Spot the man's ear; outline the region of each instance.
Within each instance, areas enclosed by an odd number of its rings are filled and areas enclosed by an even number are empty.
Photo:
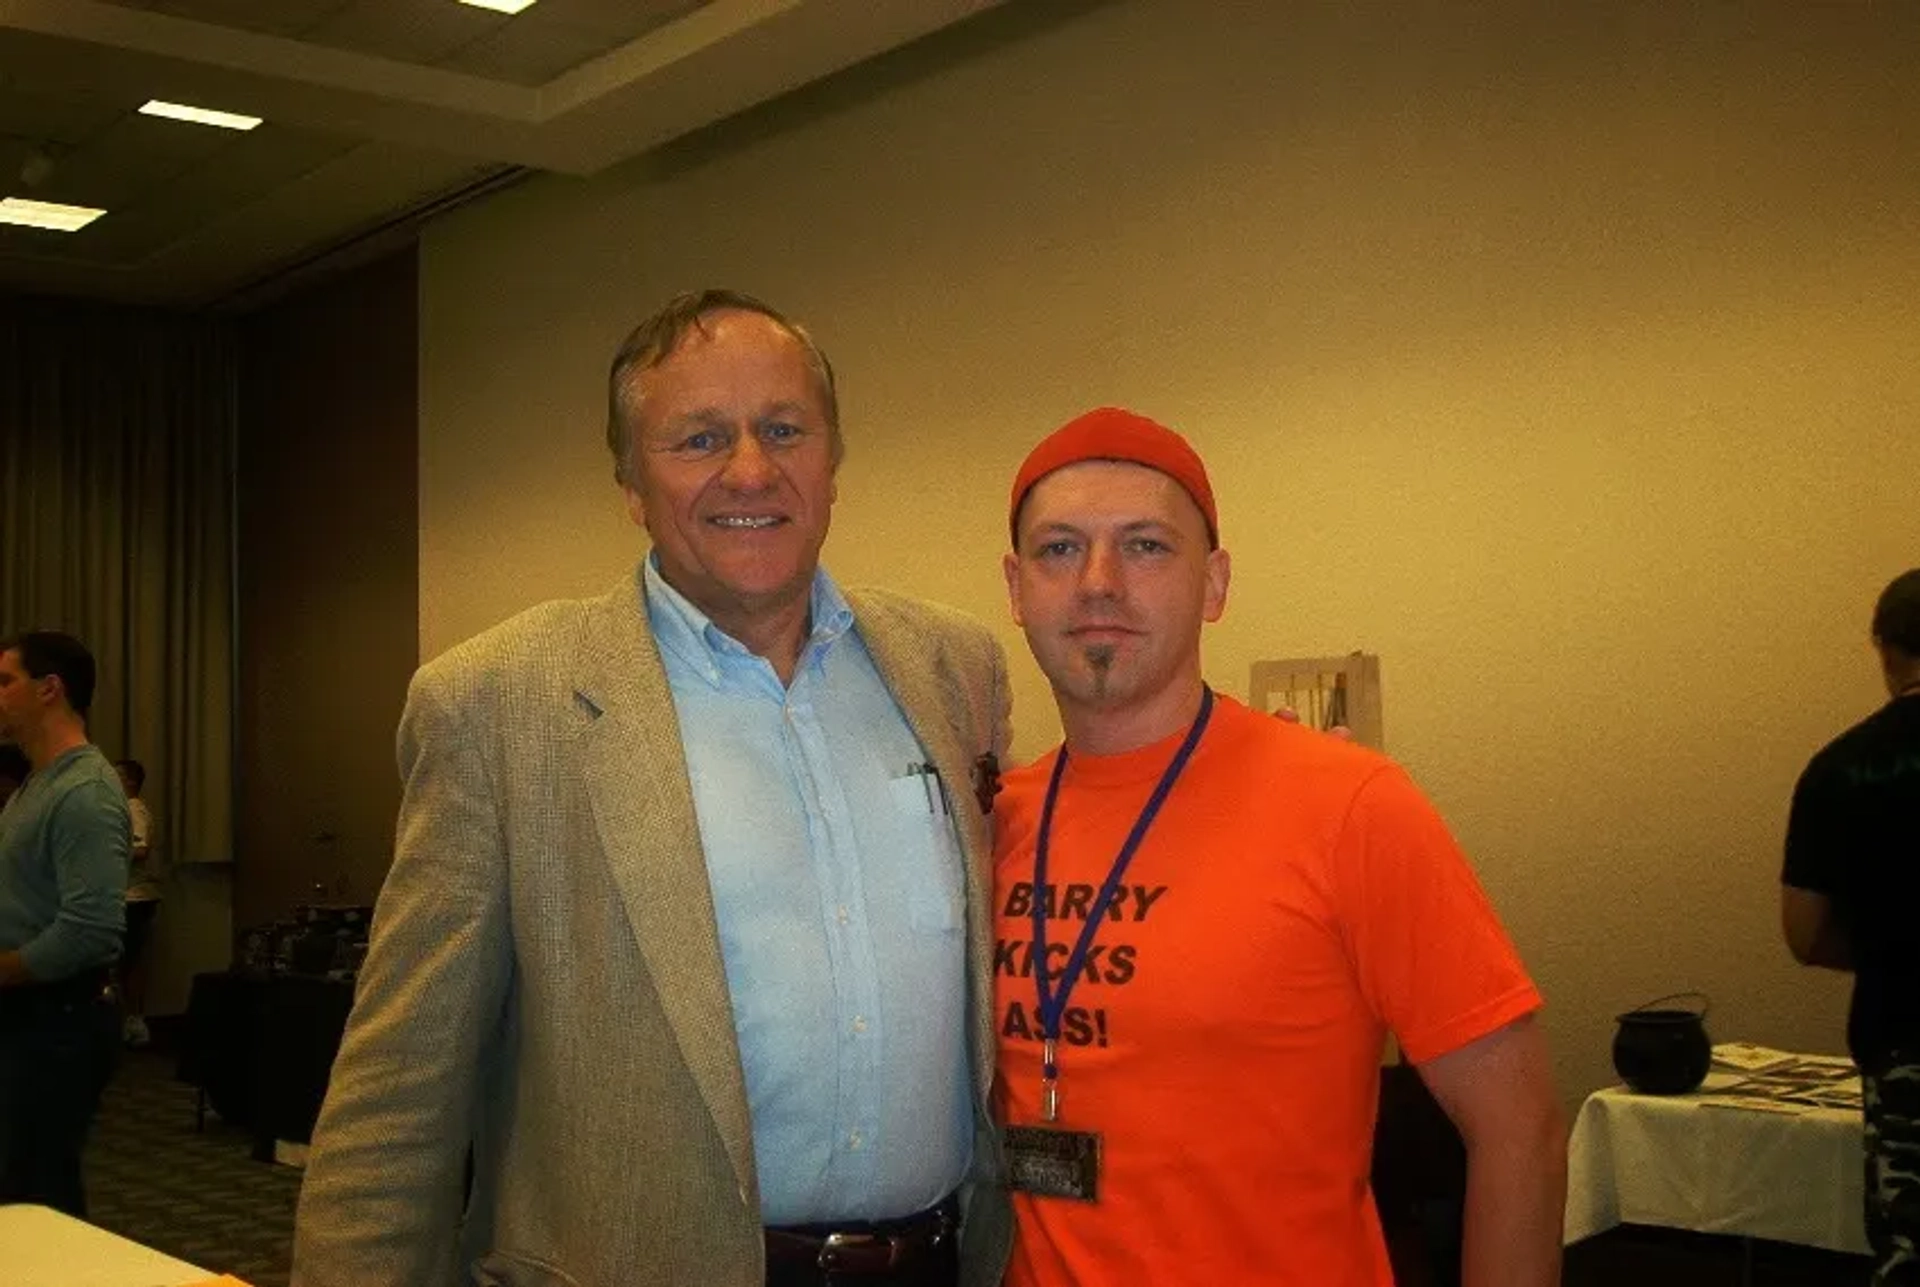
[[[634,525],[645,528],[646,524],[644,502],[638,489],[630,482],[622,482],[621,487],[626,509]]]
[[[1020,599],[1019,584],[1019,558],[1017,553],[1009,552],[1003,556],[1003,572],[1007,585],[1011,617],[1015,625],[1024,627],[1024,622]]]
[[[1206,567],[1206,589],[1203,619],[1209,623],[1218,621],[1225,609],[1231,575],[1230,556],[1224,548],[1217,548],[1208,553]]]

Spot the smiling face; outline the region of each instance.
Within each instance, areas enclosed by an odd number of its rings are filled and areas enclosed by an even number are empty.
[[[1230,569],[1226,551],[1211,550],[1206,523],[1192,497],[1172,478],[1146,466],[1113,461],[1088,461],[1056,470],[1034,485],[1021,508],[1018,547],[1004,562],[1013,616],[1055,693],[1071,732],[1075,720],[1130,720],[1153,739],[1180,726],[1200,688],[1200,626],[1219,618],[1224,608]]]
[[[625,489],[630,515],[650,533],[664,579],[729,634],[748,642],[770,622],[804,613],[835,498],[832,424],[821,389],[800,342],[781,325],[763,314],[731,309],[709,314],[659,364],[634,372],[634,465]]]

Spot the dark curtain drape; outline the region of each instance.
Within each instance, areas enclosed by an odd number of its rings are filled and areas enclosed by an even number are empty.
[[[31,628],[59,628],[82,638],[99,662],[100,682],[90,721],[91,737],[112,757],[142,760],[162,850],[170,861],[229,861],[232,857],[232,483],[239,382],[236,338],[225,321],[0,295],[0,635]]]

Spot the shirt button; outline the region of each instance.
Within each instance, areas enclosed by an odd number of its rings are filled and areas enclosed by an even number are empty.
[[[855,1033],[864,1033],[868,1027],[868,1022],[865,1016],[856,1016],[853,1021],[852,1028]]]
[[[849,1148],[857,1150],[862,1146],[863,1140],[862,1136],[858,1131],[850,1132],[848,1139]]]
[[[850,919],[849,909],[844,905],[840,905],[836,911],[836,919],[839,924],[845,925],[849,923]]]

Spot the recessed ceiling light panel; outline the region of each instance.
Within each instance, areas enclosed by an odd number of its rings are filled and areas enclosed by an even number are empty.
[[[460,0],[461,3],[474,7],[507,14],[516,14],[530,7],[536,0]]]
[[[157,100],[150,100],[137,110],[144,114],[239,131],[250,131],[263,123],[261,118]]]
[[[102,209],[36,201],[15,197],[0,198],[0,223],[64,232],[74,232],[84,227],[107,212]]]

